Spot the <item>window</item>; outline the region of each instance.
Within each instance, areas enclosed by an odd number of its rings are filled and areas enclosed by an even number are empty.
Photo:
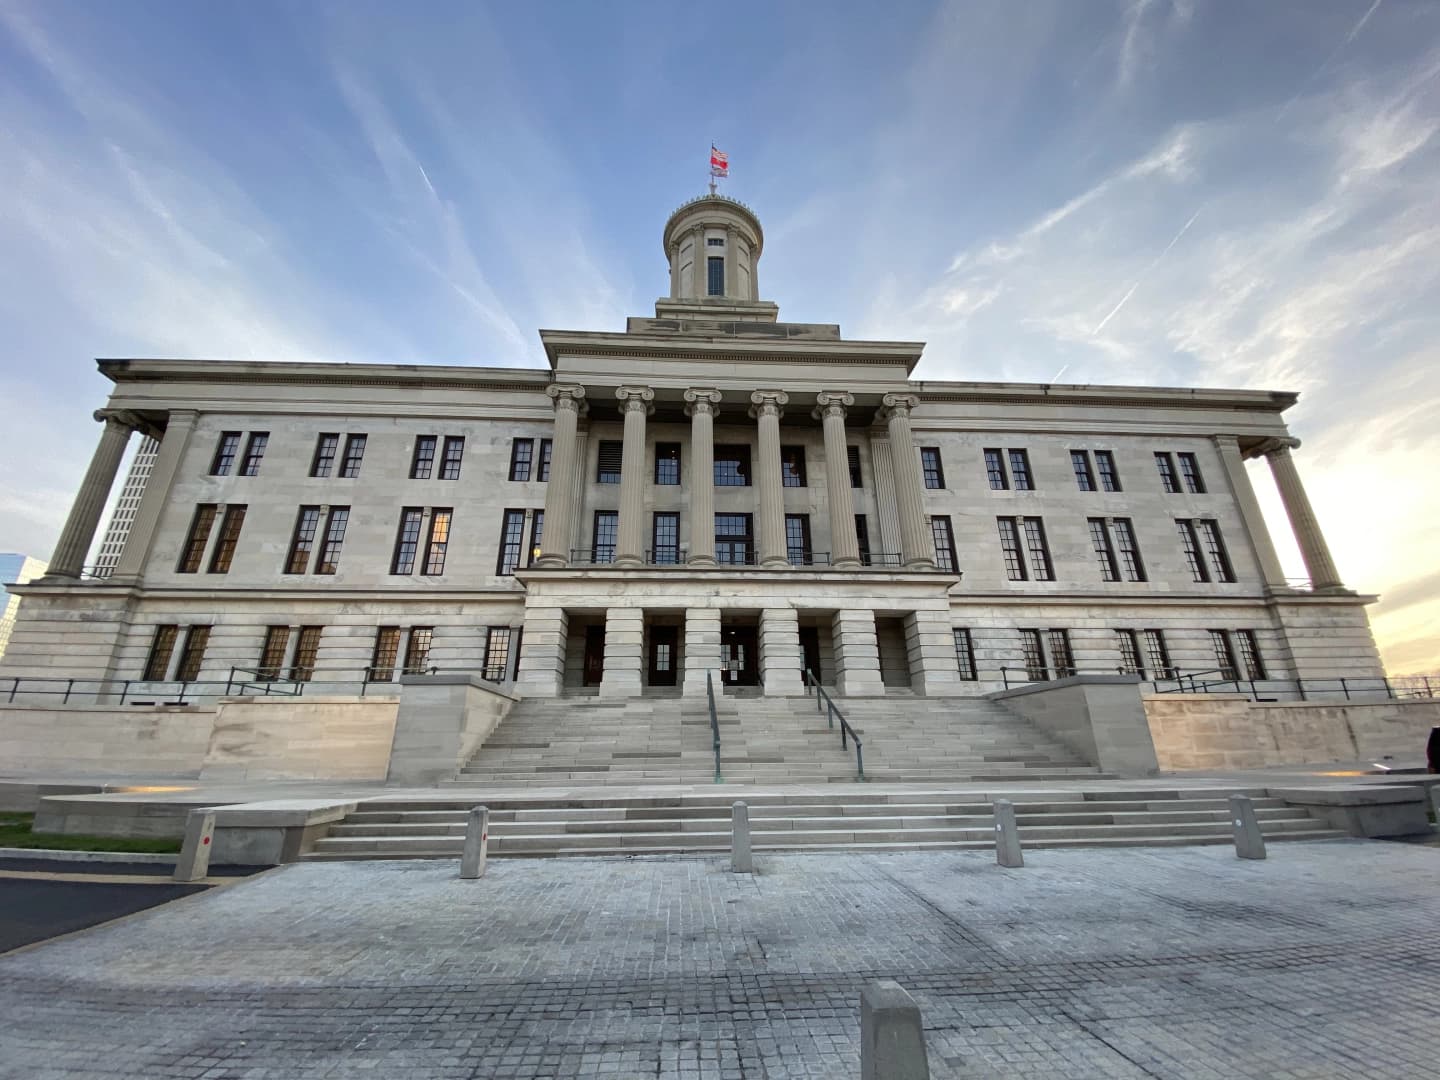
[[[621,480],[623,449],[623,442],[619,440],[601,440],[598,445],[596,481],[601,484],[619,484]]]
[[[437,508],[432,511],[429,535],[426,548],[423,573],[427,575],[442,575],[444,571],[453,512],[451,508]]]
[[[279,679],[290,634],[289,626],[268,626],[256,672],[258,679]]]
[[[1030,567],[1033,579],[1039,581],[1055,580],[1047,544],[1042,519],[1038,517],[1024,517],[1022,521],[1030,563]]]
[[[680,454],[680,443],[655,443],[655,461],[654,484],[659,485],[672,486],[680,484],[681,459]]]
[[[192,626],[187,629],[174,681],[185,682],[194,681],[198,678],[211,630],[210,626]]]
[[[395,550],[392,559],[391,574],[402,575],[411,574],[414,570],[423,518],[423,509],[419,507],[406,507],[402,509]]]
[[[344,539],[351,507],[345,506],[331,507],[327,517],[323,542],[314,569],[316,574],[333,574],[337,572],[339,555]]]
[[[1079,490],[1084,491],[1095,491],[1096,487],[1088,451],[1072,450],[1070,454],[1073,468]]]
[[[178,635],[178,627],[174,625],[160,625],[155,628],[155,632],[141,680],[155,682],[165,680]]]
[[[411,675],[422,675],[426,673],[428,658],[433,639],[433,627],[414,627],[409,631],[402,674]]]
[[[1235,630],[1235,644],[1237,645],[1245,676],[1253,680],[1265,680],[1267,676],[1259,651],[1257,638],[1254,631],[1247,629]]]
[[[1028,458],[1028,451],[1024,449],[1010,449],[1009,454],[1009,462],[1015,490],[1033,490],[1034,486]]]
[[[793,445],[782,445],[780,449],[781,453],[782,487],[799,488],[807,486],[805,451],[803,446]]]
[[[1208,582],[1210,578],[1209,572],[1203,560],[1194,521],[1186,519],[1177,519],[1176,524],[1188,566],[1194,582]]]
[[[1171,665],[1163,631],[1156,629],[1147,629],[1142,632],[1146,660],[1153,679],[1169,679],[1175,677],[1175,671]]]
[[[368,436],[364,434],[352,434],[347,436],[339,475],[343,478],[353,478],[359,475]]]
[[[496,574],[500,576],[511,575],[520,564],[522,551],[525,511],[521,509],[506,509],[503,516],[502,533],[499,543]]]
[[[1163,490],[1168,493],[1179,493],[1181,489],[1177,478],[1173,460],[1170,453],[1156,452],[1154,456],[1157,468],[1161,479]]]
[[[931,517],[931,528],[937,569],[953,573],[957,571],[957,562],[951,518],[947,516],[936,515]]]
[[[1032,681],[1045,681],[1048,677],[1048,670],[1045,660],[1041,631],[1037,629],[1020,629],[1022,656],[1027,678]]]
[[[597,563],[610,563],[614,561],[618,532],[618,511],[595,511],[592,536],[592,562]]]
[[[1114,582],[1119,580],[1118,565],[1105,519],[1101,518],[1089,518],[1088,524],[1093,549],[1100,564],[1103,582]]]
[[[723,247],[725,242],[723,237],[709,237],[706,242],[708,247]]]
[[[997,520],[1007,578],[1013,581],[1023,581],[1028,579],[1028,574],[1020,543],[1017,519],[1010,517],[1002,517]]]
[[[749,445],[722,444],[714,446],[714,485],[718,487],[733,486],[750,486],[751,479],[751,455]]]
[[[1121,564],[1128,581],[1143,582],[1147,580],[1142,558],[1138,549],[1138,543],[1131,519],[1125,518],[1115,518],[1113,524]]]
[[[857,540],[858,554],[861,564],[867,566],[871,565],[871,551],[867,519],[864,514],[858,514],[854,517]]]
[[[530,566],[541,554],[543,538],[543,529],[545,510],[536,508],[532,513],[531,538],[525,566]]]
[[[488,627],[487,631],[485,653],[482,670],[482,677],[492,682],[504,682],[508,670],[511,647],[512,627]]]
[[[541,482],[549,482],[553,443],[551,439],[542,439],[540,446],[540,461],[537,479]]]
[[[1118,646],[1121,657],[1121,673],[1134,674],[1145,679],[1145,670],[1140,656],[1138,636],[1134,630],[1121,629],[1115,631]]]
[[[313,677],[321,634],[323,628],[318,626],[305,626],[300,629],[289,675],[291,681],[308,682]]]
[[[388,682],[393,680],[400,639],[400,627],[378,627],[367,678],[367,682]]]
[[[847,446],[847,463],[849,471],[850,484],[852,488],[858,489],[863,487],[863,481],[859,446]]]
[[[177,569],[177,573],[197,573],[200,567],[208,540],[218,509],[217,504],[199,504],[197,508],[188,533]]]
[[[983,454],[990,488],[994,490],[1006,490],[1009,486],[1003,455],[1001,449],[984,449]]]
[[[679,514],[675,512],[658,512],[653,515],[652,530],[652,562],[658,565],[675,565],[680,561],[679,544]]]
[[[716,514],[715,519],[716,541],[716,559],[720,565],[748,565],[754,562],[752,514]]]
[[[526,481],[530,480],[534,445],[534,440],[530,438],[513,438],[512,443],[512,449],[509,472],[509,480],[513,482],[518,481]]]
[[[1112,451],[1107,450],[1095,450],[1094,455],[1095,463],[1102,490],[1108,492],[1118,492],[1122,490]]]
[[[1192,493],[1203,494],[1207,492],[1203,481],[1195,454],[1184,452],[1175,455],[1178,461],[1180,472],[1187,490]]]
[[[258,474],[261,461],[268,443],[268,432],[254,432],[249,435],[239,474],[250,478]]]
[[[446,436],[444,440],[439,479],[444,480],[459,480],[465,443],[464,437],[456,436]]]
[[[432,474],[437,442],[437,437],[432,435],[421,435],[416,437],[410,472],[410,479],[429,479]]]
[[[339,444],[339,435],[335,433],[322,433],[318,437],[310,471],[310,477],[325,478],[331,476]]]
[[[230,504],[226,509],[222,522],[216,546],[209,565],[208,572],[218,574],[229,573],[248,507],[242,504]]]
[[[1228,636],[1224,630],[1212,630],[1208,631],[1217,669],[1223,679],[1233,680],[1238,678],[1238,670]]]
[[[799,566],[812,565],[814,561],[809,516],[805,514],[785,514],[787,558],[790,564]]]
[[[1056,678],[1064,678],[1072,676],[1076,673],[1067,630],[1061,629],[1051,629],[1046,634],[1051,660]]]
[[[1117,518],[1109,522],[1102,518],[1087,519],[1093,548],[1100,563],[1102,572],[1102,580],[1109,582],[1121,580],[1122,568],[1126,580],[1140,582],[1147,581],[1131,519]],[[1114,545],[1111,541],[1111,528],[1114,532]]]
[[[920,451],[924,488],[929,489],[943,489],[945,486],[942,463],[938,447],[921,447]]]
[[[219,476],[228,475],[234,463],[238,450],[241,432],[223,432],[220,437],[210,470],[210,474]]]
[[[320,520],[320,506],[300,506],[296,526],[287,558],[284,572],[288,574],[305,574]]]
[[[707,296],[723,296],[725,292],[725,261],[723,257],[709,256],[707,260]]]
[[[960,679],[964,681],[978,681],[978,676],[971,634],[969,628],[954,628],[953,633]]]
[[[1200,519],[1195,522],[1204,543],[1214,580],[1221,582],[1232,583],[1236,580],[1220,533],[1218,522],[1207,519]]]

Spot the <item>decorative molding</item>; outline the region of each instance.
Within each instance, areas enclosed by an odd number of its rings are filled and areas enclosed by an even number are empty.
[[[653,399],[655,395],[653,389],[648,387],[630,386],[622,386],[615,389],[615,397],[620,400],[619,411],[623,414],[633,411],[643,411],[647,416],[654,413]]]
[[[848,392],[838,391],[826,391],[816,394],[817,407],[811,413],[813,418],[823,420],[825,415],[838,415],[842,420],[846,417],[848,408],[853,406],[855,402],[854,395]]]
[[[784,415],[783,406],[789,402],[789,395],[783,391],[775,391],[757,390],[752,393],[750,398],[752,405],[747,414],[754,418],[758,418],[765,415],[774,415],[778,418]]]
[[[1285,454],[1301,446],[1301,440],[1295,437],[1285,436],[1266,439],[1246,450],[1244,455],[1247,459],[1261,456],[1270,457]]]
[[[581,415],[588,409],[588,405],[585,401],[586,392],[584,387],[574,384],[551,384],[545,388],[545,392],[554,402],[556,410],[569,409]]]
[[[689,388],[684,391],[684,399],[687,403],[685,410],[686,416],[692,416],[697,413],[715,416],[719,414],[719,405],[722,399],[722,394],[718,389],[704,388]]]

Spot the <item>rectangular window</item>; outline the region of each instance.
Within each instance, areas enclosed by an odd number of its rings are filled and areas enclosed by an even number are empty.
[[[1179,466],[1179,470],[1187,490],[1192,493],[1202,494],[1206,493],[1206,488],[1201,475],[1195,453],[1181,452],[1176,455]]]
[[[542,439],[540,446],[540,463],[537,477],[540,482],[549,482],[553,443],[551,439]]]
[[[322,631],[321,626],[303,626],[300,630],[289,676],[292,681],[307,682],[313,677]]]
[[[947,516],[936,515],[931,517],[932,537],[935,551],[936,569],[952,573],[957,571],[958,564],[954,542],[951,518]]]
[[[1170,679],[1176,675],[1171,663],[1163,631],[1156,629],[1148,629],[1142,631],[1146,660],[1153,679]]]
[[[924,485],[925,489],[943,489],[945,485],[940,452],[938,447],[920,447],[920,453]]]
[[[978,681],[978,675],[971,633],[968,628],[953,628],[953,633],[960,679],[964,681]]]
[[[1174,463],[1171,454],[1157,451],[1154,456],[1164,491],[1168,493],[1179,493],[1181,489],[1176,475]]]
[[[249,477],[257,475],[268,443],[269,432],[253,432],[248,437],[239,475]]]
[[[216,504],[199,504],[197,508],[188,533],[177,568],[177,573],[198,573],[211,530],[216,517],[218,508]]]
[[[716,541],[716,559],[720,565],[751,565],[754,561],[752,514],[716,514],[715,519]]]
[[[598,444],[596,482],[602,484],[619,484],[621,480],[623,449],[623,442],[619,440],[600,440]]]
[[[219,476],[228,475],[234,463],[238,451],[241,432],[222,432],[217,445],[216,451],[211,463],[210,474]]]
[[[1231,564],[1220,533],[1218,522],[1207,519],[1200,519],[1195,522],[1203,541],[1214,580],[1220,582],[1233,583],[1235,578]]]
[[[315,574],[335,574],[338,569],[338,560],[345,536],[350,512],[350,506],[332,506],[327,517],[323,541],[314,568]]]
[[[1094,455],[1095,463],[1102,490],[1108,492],[1118,492],[1122,490],[1112,451],[1107,450],[1095,450]]]
[[[808,486],[804,446],[792,445],[781,445],[781,457],[782,487],[799,488]]]
[[[1075,668],[1067,631],[1063,629],[1047,630],[1047,641],[1055,678],[1065,678],[1075,675]]]
[[[411,675],[422,675],[426,673],[429,654],[433,640],[433,627],[414,627],[409,631],[402,674]]]
[[[803,514],[785,514],[787,558],[791,565],[801,566],[810,565],[814,562],[813,555],[809,515]]]
[[[535,559],[539,558],[542,549],[544,520],[545,510],[537,509],[532,512],[531,538],[526,561],[526,567],[532,565]]]
[[[429,534],[426,547],[423,574],[428,575],[442,575],[444,570],[453,514],[452,508],[437,508],[432,510]]]
[[[364,434],[352,434],[347,436],[339,475],[343,478],[355,478],[359,475],[368,436]]]
[[[1213,630],[1208,630],[1216,666],[1222,678],[1232,680],[1238,678],[1238,669],[1228,636],[1224,630]]]
[[[1001,450],[997,448],[991,448],[983,451],[988,480],[990,488],[994,490],[1006,490],[1010,487],[1004,461],[1004,456]]]
[[[1118,647],[1121,657],[1121,673],[1134,674],[1144,679],[1145,672],[1140,654],[1138,636],[1134,630],[1115,630]]]
[[[143,681],[157,682],[165,680],[178,635],[178,627],[174,625],[160,625],[155,628],[155,633],[142,676]]]
[[[679,542],[679,514],[675,512],[656,512],[653,517],[652,528],[652,562],[657,565],[675,565],[680,561]]]
[[[511,575],[520,564],[523,548],[523,537],[525,513],[524,509],[506,509],[503,516],[502,533],[499,543],[496,574],[500,576]]]
[[[681,484],[680,474],[681,470],[680,443],[655,443],[655,464],[654,481],[655,485],[674,486]]]
[[[1091,518],[1087,520],[1093,549],[1101,568],[1102,580],[1106,582],[1120,581],[1118,566],[1105,518]]]
[[[290,632],[289,626],[268,626],[257,669],[257,677],[261,679],[280,679]]]
[[[184,682],[191,682],[198,679],[211,630],[210,626],[192,626],[187,629],[175,676],[175,681]]]
[[[709,256],[707,260],[707,296],[723,296],[725,292],[725,261],[723,257]]]
[[[1028,451],[1024,449],[1010,449],[1009,454],[1009,460],[1013,483],[1015,490],[1033,490],[1034,486],[1028,458]]]
[[[339,441],[339,433],[322,433],[318,437],[310,471],[310,477],[326,478],[331,475],[338,449]]]
[[[997,521],[1007,579],[1014,581],[1023,581],[1029,579],[1021,547],[1017,519],[1013,517],[999,517]]]
[[[247,511],[247,506],[242,504],[230,504],[226,509],[221,525],[216,545],[208,569],[208,573],[219,574],[229,573]]]
[[[867,566],[871,565],[871,552],[867,518],[864,514],[857,514],[854,519],[855,523],[859,559],[862,565]]]
[[[1041,631],[1037,629],[1020,629],[1023,661],[1028,679],[1032,681],[1044,681],[1048,679],[1048,670],[1045,660]]]
[[[1187,519],[1176,519],[1176,524],[1188,566],[1194,582],[1208,582],[1210,578],[1209,571],[1204,563],[1194,522]]]
[[[413,573],[418,549],[423,517],[423,509],[419,507],[406,507],[402,509],[395,550],[392,559],[391,574],[406,575]]]
[[[394,670],[400,642],[400,627],[378,627],[367,678],[367,682],[391,682],[394,677]]]
[[[1138,549],[1138,543],[1131,519],[1125,518],[1115,518],[1113,524],[1120,561],[1127,580],[1135,582],[1143,582],[1147,580],[1142,558]]]
[[[595,511],[592,535],[592,562],[597,563],[611,563],[615,559],[618,534],[618,511]]]
[[[724,237],[708,237],[706,241],[707,247],[723,247],[725,243]]]
[[[296,526],[287,558],[284,572],[288,574],[302,574],[306,572],[320,520],[320,506],[300,506]]]
[[[459,480],[465,443],[464,437],[456,436],[446,436],[444,440],[439,478],[443,480]]]
[[[493,682],[504,682],[508,670],[511,647],[512,627],[488,627],[487,631],[485,653],[482,670],[482,677]]]
[[[1022,521],[1030,563],[1031,574],[1034,580],[1041,581],[1054,580],[1053,568],[1048,550],[1042,518],[1037,517],[1024,517]]]
[[[1071,450],[1070,454],[1074,473],[1079,491],[1095,491],[1096,487],[1088,452],[1081,450]]]
[[[1263,680],[1267,678],[1265,668],[1260,655],[1257,638],[1253,630],[1246,629],[1235,630],[1235,644],[1237,645],[1245,677],[1254,680]]]
[[[727,444],[716,444],[713,450],[714,485],[718,487],[735,486],[751,486],[751,454],[749,445]]]
[[[859,447],[852,445],[847,447],[847,463],[849,471],[850,486],[855,489],[863,488],[863,480]]]
[[[437,437],[432,435],[421,435],[416,437],[410,472],[410,479],[429,479],[432,474],[437,443]]]
[[[512,439],[512,451],[509,470],[509,480],[513,482],[520,481],[526,481],[530,479],[534,446],[534,440],[530,438],[517,438]]]

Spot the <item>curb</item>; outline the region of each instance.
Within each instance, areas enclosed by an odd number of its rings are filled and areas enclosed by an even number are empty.
[[[178,862],[178,854],[106,852],[0,847],[0,859],[40,859],[65,862],[106,862],[162,865],[173,866]]]

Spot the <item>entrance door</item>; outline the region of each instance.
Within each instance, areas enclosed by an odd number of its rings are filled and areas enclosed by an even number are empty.
[[[676,661],[678,626],[651,626],[649,633],[649,686],[675,686],[677,682],[677,668]]]
[[[583,666],[583,686],[598,686],[602,681],[604,666],[604,652],[605,628],[603,624],[594,624],[586,627]]]
[[[801,626],[799,630],[799,637],[802,650],[804,667],[814,676],[817,682],[820,678],[820,653],[818,628],[811,626]]]
[[[725,685],[740,686],[759,686],[758,643],[757,627],[751,626],[722,627],[721,637],[722,657],[722,681]]]

